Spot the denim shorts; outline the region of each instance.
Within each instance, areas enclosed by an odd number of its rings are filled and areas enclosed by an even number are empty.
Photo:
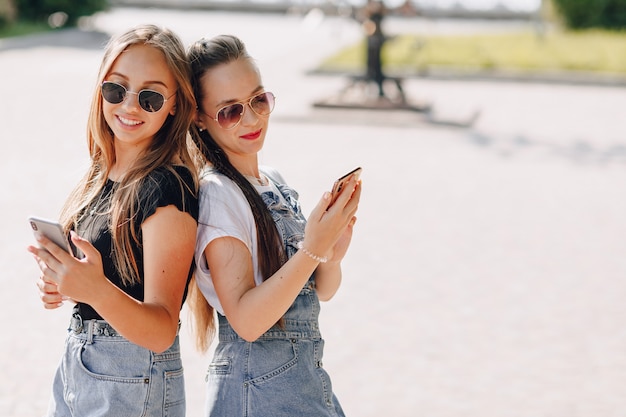
[[[75,315],[72,320],[66,341],[65,351],[55,376],[52,395],[47,415],[56,417],[75,416],[87,417],[104,416],[113,416],[184,417],[186,409],[183,372],[178,335],[171,347],[163,353],[156,353],[130,342],[119,334],[104,321],[92,320],[84,323]]]

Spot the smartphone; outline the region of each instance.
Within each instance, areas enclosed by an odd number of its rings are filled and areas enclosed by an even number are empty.
[[[359,179],[362,171],[362,167],[357,167],[339,178],[334,182],[331,193],[331,205],[333,204],[343,188],[345,184],[353,174],[357,180]]]
[[[68,240],[62,226],[58,222],[32,216],[28,218],[28,220],[33,233],[38,232],[44,235],[60,247],[64,249],[69,253],[72,253]]]

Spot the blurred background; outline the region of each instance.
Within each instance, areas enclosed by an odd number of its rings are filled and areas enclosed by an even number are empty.
[[[53,375],[61,354],[71,306],[44,312],[35,285],[39,270],[25,248],[34,241],[26,219],[30,214],[56,219],[64,199],[88,166],[85,132],[88,109],[105,43],[110,37],[140,23],[155,23],[174,29],[187,45],[201,37],[231,32],[241,37],[257,60],[267,88],[278,96],[261,162],[275,166],[300,193],[303,209],[308,213],[335,178],[360,164],[364,188],[353,244],[343,264],[344,279],[337,297],[322,306],[321,325],[327,343],[324,364],[331,375],[335,390],[348,416],[518,417],[624,417],[626,407],[626,194],[625,42],[626,0],[462,0],[384,1],[381,16],[374,15],[366,2],[333,1],[68,0],[0,1],[0,199],[1,203],[0,276],[4,298],[0,311],[3,336],[0,354],[0,416],[18,417],[43,415]],[[202,416],[204,376],[211,355],[195,352],[184,307],[182,337],[189,417]]]

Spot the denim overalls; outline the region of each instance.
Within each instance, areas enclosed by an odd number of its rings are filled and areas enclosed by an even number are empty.
[[[219,328],[219,342],[207,374],[207,416],[214,417],[320,417],[327,416],[340,417],[344,414],[332,390],[331,380],[322,366],[324,342],[320,334],[318,320],[320,306],[313,274],[283,317],[284,327],[274,326],[254,342],[247,342],[236,334],[224,316],[218,314]],[[262,197],[271,212],[285,245],[288,258],[297,251],[297,243],[302,240],[306,221],[300,210],[297,193],[293,189],[273,181],[282,194],[282,198],[272,192],[263,192]]]

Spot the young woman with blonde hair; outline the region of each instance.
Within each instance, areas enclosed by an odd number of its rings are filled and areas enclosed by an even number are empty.
[[[37,238],[39,246],[29,246],[42,272],[38,285],[45,308],[58,308],[66,299],[75,302],[63,358],[56,374],[48,416],[185,416],[184,380],[178,340],[179,315],[191,274],[197,223],[197,170],[188,138],[188,129],[195,110],[189,67],[181,41],[173,32],[153,25],[144,25],[123,33],[109,42],[100,68],[88,122],[88,145],[92,165],[66,202],[60,219],[74,248],[74,254],[67,253],[43,236]]]

